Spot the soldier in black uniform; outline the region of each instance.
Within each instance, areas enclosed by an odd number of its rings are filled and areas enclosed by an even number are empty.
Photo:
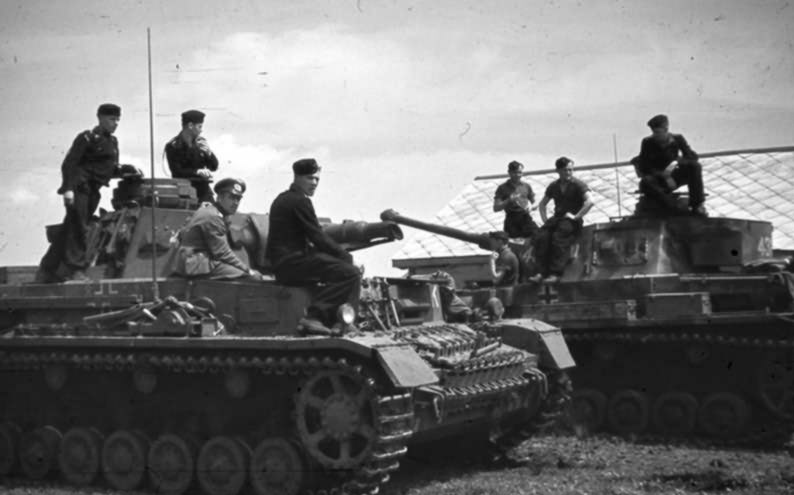
[[[226,280],[245,278],[262,281],[263,277],[258,271],[251,268],[236,255],[231,248],[228,236],[227,218],[236,213],[246,188],[245,183],[240,179],[227,178],[218,182],[214,189],[217,196],[217,201],[205,203],[195,212],[186,225],[180,232],[175,268],[175,274],[187,277],[195,277]]]
[[[313,295],[314,300],[301,324],[311,330],[333,325],[336,310],[342,303],[348,303],[357,308],[360,292],[361,273],[354,265],[352,255],[327,235],[319,224],[311,199],[318,185],[320,168],[313,158],[297,160],[293,165],[294,179],[289,189],[278,195],[271,205],[269,217],[270,226],[266,254],[273,266],[273,271],[277,281],[289,285],[299,285],[319,282],[323,284]]]
[[[671,192],[682,185],[687,183],[689,195],[689,208],[694,215],[706,216],[707,212],[704,206],[704,190],[701,166],[696,152],[692,150],[683,135],[669,132],[669,120],[667,116],[659,114],[650,119],[647,123],[653,134],[642,139],[640,154],[631,160],[640,179],[640,191],[659,202],[672,212],[677,212],[678,206]]]
[[[40,263],[36,278],[39,283],[59,282],[65,279],[81,281],[87,279],[85,271],[89,264],[86,254],[89,223],[100,201],[100,187],[109,185],[109,179],[130,175],[142,176],[141,170],[129,165],[118,165],[119,154],[117,138],[113,135],[120,121],[121,111],[119,106],[108,102],[99,106],[97,111],[98,125],[92,129],[81,132],[74,140],[61,166],[62,182],[57,192],[63,196],[66,213],[62,226],[54,235],[49,248]]]
[[[582,181],[573,176],[574,161],[566,157],[560,157],[554,164],[560,178],[548,186],[538,208],[544,224],[540,230],[535,243],[535,259],[540,273],[533,276],[531,280],[538,281],[544,276],[546,282],[553,283],[558,281],[569,259],[571,247],[582,228],[584,215],[592,208],[593,203],[589,196],[589,187]],[[554,216],[547,218],[546,206],[550,200],[555,200]]]
[[[218,160],[209,147],[205,139],[201,136],[205,114],[197,110],[189,110],[181,113],[182,125],[182,131],[165,145],[165,152],[172,178],[188,178],[195,189],[200,202],[212,202],[213,196],[209,184],[212,178],[211,172],[218,171]]]
[[[538,227],[529,213],[530,204],[534,203],[535,197],[531,185],[521,180],[524,165],[519,162],[513,161],[508,164],[509,180],[499,185],[495,192],[493,208],[494,212],[505,211],[505,218],[503,228],[509,237],[519,237],[526,238],[534,236]]]

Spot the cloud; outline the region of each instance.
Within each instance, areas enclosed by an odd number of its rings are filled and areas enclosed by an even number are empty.
[[[36,203],[39,199],[39,195],[35,193],[24,187],[16,187],[9,195],[11,202],[15,205],[23,205]]]

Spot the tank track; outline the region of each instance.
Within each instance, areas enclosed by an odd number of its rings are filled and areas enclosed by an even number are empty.
[[[22,350],[18,351],[0,351],[0,371],[39,371],[54,366],[60,366],[94,372],[99,371],[130,372],[145,366],[160,372],[205,375],[223,373],[233,369],[251,370],[266,375],[306,378],[328,371],[342,371],[360,376],[367,371],[364,366],[350,362],[346,359],[331,356],[257,357],[235,355],[235,352],[201,351],[191,351],[191,356],[184,353],[150,351],[134,352],[101,351],[97,352],[52,350]],[[405,393],[377,394],[375,379],[367,377],[366,386],[374,392],[376,437],[370,453],[358,466],[341,479],[324,486],[304,489],[301,493],[308,495],[355,494],[376,494],[392,473],[399,468],[399,461],[407,453],[407,444],[413,432],[413,406],[411,394]]]
[[[571,344],[575,357],[577,344],[610,343],[644,345],[671,345],[692,346],[702,345],[710,351],[725,349],[756,351],[782,351],[794,353],[794,338],[774,338],[738,336],[698,332],[683,332],[647,331],[635,329],[631,331],[585,331],[573,330],[565,331],[565,340]],[[748,402],[751,418],[746,432],[730,438],[704,435],[704,432],[695,430],[695,435],[672,435],[645,431],[630,434],[639,441],[690,444],[697,446],[710,446],[769,448],[778,448],[789,440],[794,432],[794,416],[777,414],[752,400]],[[794,396],[794,388],[788,392]],[[789,373],[791,373],[791,363],[789,363]],[[574,384],[577,389],[582,386]]]

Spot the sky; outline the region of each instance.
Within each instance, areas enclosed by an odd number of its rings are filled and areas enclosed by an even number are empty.
[[[122,162],[137,165],[150,177],[151,158],[147,64],[147,27],[151,32],[153,147],[155,176],[168,176],[162,146],[180,130],[180,112],[194,107],[207,113],[203,133],[220,160],[218,177],[243,177],[249,186],[240,211],[267,212],[274,197],[290,184],[292,161],[314,156],[324,168],[314,202],[318,216],[378,222],[380,211],[391,207],[403,214],[429,220],[475,176],[505,173],[508,161],[520,160],[528,170],[551,168],[558,155],[570,156],[580,165],[627,160],[637,153],[649,118],[660,112],[670,116],[672,131],[683,133],[697,152],[794,145],[794,0],[475,1],[265,0],[184,1],[0,0],[0,181],[4,186],[0,202],[0,265],[36,264],[46,249],[44,226],[62,221],[63,203],[55,192],[60,182],[60,165],[75,135],[96,125],[96,106],[111,101],[123,107],[118,136]],[[370,275],[393,274],[389,259],[401,246],[393,243],[354,254]],[[109,208],[110,188],[104,188],[102,206]]]

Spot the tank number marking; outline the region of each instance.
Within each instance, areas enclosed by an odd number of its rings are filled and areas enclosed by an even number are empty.
[[[120,292],[114,290],[112,281],[103,281],[99,283],[98,290],[94,292],[94,296],[111,295],[116,295]]]

